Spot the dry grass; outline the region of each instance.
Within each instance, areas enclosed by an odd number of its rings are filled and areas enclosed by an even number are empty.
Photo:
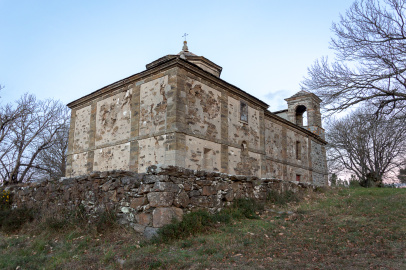
[[[2,235],[0,239],[0,269],[14,269],[18,266],[24,269],[208,269],[406,269],[406,190],[392,189],[337,189],[323,193],[316,193],[305,196],[301,202],[279,206],[267,204],[259,219],[235,220],[226,225],[216,226],[208,233],[162,244],[144,243],[137,235],[118,226],[99,234],[96,229],[74,227],[64,230],[45,229],[40,233],[29,230],[30,225],[24,228],[24,233],[9,235]]]

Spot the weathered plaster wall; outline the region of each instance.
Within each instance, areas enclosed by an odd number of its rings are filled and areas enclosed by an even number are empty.
[[[74,134],[74,141],[73,150],[75,153],[80,152],[82,152],[88,149],[89,145],[89,136],[90,124],[91,106],[88,106],[83,108],[76,111],[75,125]]]
[[[310,174],[309,170],[294,166],[291,166],[287,165],[287,179],[285,180],[292,181],[296,181],[296,175],[300,175],[300,182],[311,183],[311,179],[309,178],[309,174]]]
[[[283,173],[283,169],[284,165],[282,163],[271,160],[267,159],[269,160],[266,160],[266,172],[265,177],[270,178],[284,179]]]
[[[239,175],[248,175],[260,177],[261,175],[261,156],[260,154],[247,151],[248,150],[242,151],[241,149],[229,146],[228,150],[228,154],[229,158],[228,163],[229,173]]]
[[[282,139],[282,126],[270,120],[266,119],[265,122],[265,155],[276,159],[282,159],[283,148]]]
[[[118,170],[129,170],[130,152],[130,142],[121,144],[94,150],[94,158],[93,171],[106,171],[115,169]]]
[[[185,120],[192,134],[198,134],[210,139],[221,139],[221,101],[220,103],[221,92],[218,91],[198,81],[188,78],[185,80],[185,90],[187,99]]]
[[[87,165],[87,160],[88,152],[82,152],[84,153],[73,154],[72,163],[72,169],[71,176],[74,176],[87,174],[88,170]]]
[[[221,164],[221,145],[216,143],[194,137],[190,136],[186,136],[186,147],[185,168],[189,169],[200,170],[206,170],[219,172]]]
[[[304,166],[308,166],[309,162],[308,161],[308,139],[303,135],[288,128],[287,133],[287,150],[286,148],[287,156],[287,161],[291,163],[300,165]],[[296,141],[300,142],[301,149],[300,152],[300,157],[301,158],[297,159],[296,152]]]
[[[126,91],[118,93],[112,96],[97,102],[96,126],[95,145],[97,146],[109,144],[129,138],[131,129],[130,123],[131,121],[131,110],[130,106],[133,89],[131,88]]]
[[[167,139],[165,134],[164,135],[156,136],[143,139],[138,141],[139,147],[138,168],[138,172],[145,173],[147,168],[152,165],[159,164],[165,164],[166,158],[166,153],[165,144]],[[169,159],[167,162],[173,163],[167,165],[173,165],[174,161],[170,162]]]
[[[239,145],[244,141],[248,143],[248,147],[254,149],[260,149],[260,134],[259,115],[259,111],[249,106],[248,109],[248,123],[240,120],[240,101],[232,97],[228,97],[228,127],[229,141],[234,144]]]
[[[313,173],[313,183],[319,185],[327,185],[328,183],[327,174],[326,159],[324,146],[323,146],[316,142],[312,140],[311,145],[311,154]]]
[[[162,77],[145,83],[141,85],[140,92],[140,116],[139,131],[139,135],[152,135],[160,131],[165,130],[166,126],[166,115],[168,104],[168,98],[167,93],[171,90],[171,86],[168,83],[168,75]]]

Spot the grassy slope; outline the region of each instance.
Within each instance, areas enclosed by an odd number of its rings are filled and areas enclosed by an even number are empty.
[[[301,269],[406,269],[406,189],[360,189],[335,190],[324,194],[310,195],[300,204],[284,206],[285,213],[279,214],[269,210],[262,213],[261,219],[237,221],[230,225],[221,226],[213,229],[212,233],[165,244],[139,244],[137,236],[121,228],[108,231],[102,234],[78,228],[58,232],[46,230],[42,232],[36,229],[35,234],[21,232],[17,235],[2,235],[0,239],[0,269],[14,269],[18,266],[25,269],[180,269]],[[293,215],[286,214],[286,210],[293,210]],[[265,207],[272,210],[271,204]],[[30,225],[25,230],[30,230]]]

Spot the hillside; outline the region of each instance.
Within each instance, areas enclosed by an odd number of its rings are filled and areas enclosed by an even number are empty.
[[[227,224],[216,222],[208,232],[193,237],[162,243],[154,243],[146,242],[138,236],[114,223],[114,219],[107,215],[99,219],[96,224],[88,225],[81,223],[80,214],[71,215],[70,222],[56,217],[34,221],[23,226],[20,231],[7,233],[3,230],[0,241],[0,269],[177,269],[406,269],[406,189],[358,189],[336,189],[329,191],[308,194],[298,202],[285,203],[281,198],[268,203],[259,214],[259,219],[235,219]]]

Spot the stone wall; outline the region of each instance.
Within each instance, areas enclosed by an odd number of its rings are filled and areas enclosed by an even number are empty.
[[[13,207],[20,207],[25,206],[38,208],[42,211],[52,211],[52,209],[72,209],[82,204],[89,214],[108,209],[113,211],[117,214],[120,223],[125,224],[148,237],[154,234],[157,229],[171,222],[173,218],[181,219],[184,213],[198,209],[206,209],[212,212],[217,211],[230,204],[237,198],[254,198],[261,201],[265,200],[270,190],[300,192],[316,186],[302,183],[263,178],[223,174],[224,173],[191,170],[173,166],[156,165],[148,167],[146,174],[118,170],[103,172],[94,172],[89,175],[79,176],[71,178],[61,178],[60,180],[26,184],[8,187],[13,195]]]

